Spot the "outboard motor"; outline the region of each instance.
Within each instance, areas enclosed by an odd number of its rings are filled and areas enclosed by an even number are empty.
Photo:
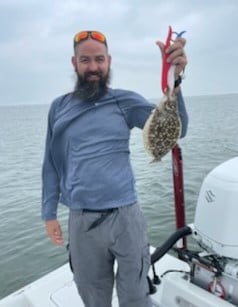
[[[196,259],[192,259],[192,277],[191,282],[238,306],[238,156],[223,163],[214,169],[208,174],[203,183],[199,195],[195,216],[194,225],[190,227],[193,228],[193,236],[201,247],[203,251],[198,254]]]
[[[177,241],[186,236],[191,234],[198,246],[197,250],[174,248],[178,253],[179,258],[186,262],[190,268],[190,272],[184,272],[184,275],[176,280],[176,277],[165,279],[164,284],[164,295],[162,299],[163,305],[178,306],[204,306],[199,304],[193,304],[192,296],[186,283],[190,283],[196,287],[206,290],[208,296],[212,294],[222,299],[219,304],[212,302],[212,299],[206,298],[209,302],[209,306],[226,306],[225,301],[233,306],[238,306],[238,156],[225,162],[213,169],[205,178],[201,187],[196,209],[194,223],[178,230],[173,234],[169,238],[161,247],[157,248],[151,256],[152,265],[164,255],[174,246]],[[199,296],[202,301],[202,295],[200,292]],[[192,291],[197,291],[194,287]]]

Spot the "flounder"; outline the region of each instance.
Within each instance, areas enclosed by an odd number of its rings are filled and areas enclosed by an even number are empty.
[[[173,94],[166,94],[161,101],[153,111],[147,120],[143,129],[143,134],[144,146],[146,150],[153,159],[151,162],[160,161],[176,144],[180,136],[181,132],[181,123],[179,115],[176,96]]]

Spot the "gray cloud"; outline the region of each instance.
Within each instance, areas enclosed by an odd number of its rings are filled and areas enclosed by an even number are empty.
[[[185,36],[187,40],[186,50],[189,62],[186,71],[186,79],[183,84],[184,95],[196,95],[234,92],[238,92],[235,69],[238,58],[238,40],[235,32],[237,27],[238,5],[237,0],[206,1],[184,0],[179,2],[175,0],[162,1],[156,0],[145,1],[139,0],[124,0],[118,1],[74,0],[62,1],[58,0],[46,2],[30,0],[2,0],[0,4],[0,46],[1,50],[0,57],[1,68],[0,81],[1,99],[0,104],[36,103],[49,103],[56,96],[70,90],[73,86],[73,71],[70,63],[72,52],[72,38],[75,33],[83,29],[97,29],[103,31],[107,36],[113,60],[112,66],[113,72],[112,87],[125,87],[139,92],[149,98],[161,97],[160,85],[161,63],[160,53],[155,43],[156,39],[165,40],[169,24],[177,31],[186,30]]]

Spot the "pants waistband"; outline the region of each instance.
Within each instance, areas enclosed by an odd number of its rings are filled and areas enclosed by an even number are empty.
[[[90,209],[89,208],[85,209],[87,208],[77,209],[71,209],[73,208],[69,209],[74,213],[76,214],[89,213],[112,213],[124,208],[126,208],[130,206],[136,205],[138,203],[132,203],[124,206],[112,208],[96,209],[97,208],[93,209],[94,208]]]
[[[118,208],[111,208],[109,209],[82,209],[81,208],[82,212],[91,213],[110,213],[114,212],[118,210]]]

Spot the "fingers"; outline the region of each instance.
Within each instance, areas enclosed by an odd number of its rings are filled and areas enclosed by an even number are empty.
[[[60,224],[59,223],[57,220],[49,220],[51,221],[46,221],[45,224],[46,230],[48,235],[54,244],[59,245],[63,245],[64,243],[63,236]]]
[[[179,75],[185,68],[187,64],[187,58],[184,49],[186,42],[187,41],[183,38],[179,38],[175,40],[174,43],[169,46],[165,52],[169,55],[167,59],[168,63],[171,63],[172,65],[176,65],[176,75]]]
[[[174,43],[169,46],[165,52],[169,55],[167,60],[172,64],[178,64],[179,59],[184,58],[185,56],[184,48],[186,43],[185,39],[181,38],[179,38],[175,40]]]
[[[167,62],[173,65],[176,65],[175,76],[176,78],[184,70],[187,64],[187,58],[185,53],[184,48],[186,44],[186,40],[183,38],[180,37],[176,39],[173,44],[172,44],[166,49],[165,50],[165,45],[160,41],[155,42],[160,49],[163,57],[164,53],[166,53],[168,55],[167,60]]]

